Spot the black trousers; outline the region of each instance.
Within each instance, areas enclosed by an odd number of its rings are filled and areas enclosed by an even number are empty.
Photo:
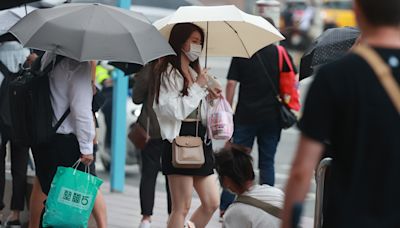
[[[74,134],[63,135],[65,134],[56,134],[51,142],[42,145],[36,146],[32,149],[35,162],[36,166],[36,175],[38,178],[43,191],[47,196],[50,190],[51,183],[56,173],[58,166],[72,167],[81,155],[80,151],[79,142]],[[90,166],[90,173],[95,176],[95,171],[94,162]],[[78,166],[78,170],[85,171],[85,167],[82,163]],[[41,216],[40,227],[42,227],[42,221],[46,208],[44,208]]]
[[[112,99],[113,91],[113,87],[104,87],[101,92],[106,99],[104,104],[101,110],[103,112],[104,116],[105,124],[106,126],[105,131],[106,129],[105,136],[105,146],[107,147],[111,147],[111,142],[112,114],[112,108],[113,104]]]
[[[38,178],[43,191],[47,196],[50,189],[51,183],[56,173],[58,166],[68,167],[72,167],[75,163],[81,156],[79,144],[77,139],[75,135],[71,134],[66,135],[60,134],[56,134],[50,143],[39,145],[32,148],[34,158],[36,166],[36,175]],[[90,173],[95,176],[94,164],[93,162],[90,166]],[[85,167],[82,163],[78,166],[78,170],[85,171]]]
[[[140,193],[141,215],[152,215],[153,213],[155,190],[156,181],[159,171],[161,171],[161,154],[163,151],[163,140],[159,139],[151,139],[146,145],[141,154],[142,164],[142,170],[140,184]],[[168,208],[168,213],[171,214],[171,199],[169,189],[167,176],[165,176],[166,181],[166,185]]]
[[[7,135],[3,134],[1,137],[0,156],[0,210],[4,209],[5,205],[3,199],[4,201],[5,179],[5,165],[6,149],[6,145],[10,140],[11,146],[11,163],[12,185],[12,195],[10,209],[13,210],[17,210],[21,211],[24,210],[26,194],[27,186],[26,182],[27,180],[27,168],[29,157],[29,148],[24,146],[18,145],[12,142]]]

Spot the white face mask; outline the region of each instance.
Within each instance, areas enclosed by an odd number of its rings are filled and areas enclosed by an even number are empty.
[[[190,45],[190,50],[188,51],[189,52],[183,51],[190,61],[192,62],[198,59],[201,55],[202,50],[202,46],[198,44],[192,43]]]

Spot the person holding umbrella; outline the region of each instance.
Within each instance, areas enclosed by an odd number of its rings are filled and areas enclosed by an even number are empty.
[[[172,211],[168,223],[168,228],[183,227],[185,219],[190,208],[193,187],[198,194],[202,203],[192,216],[189,223],[201,228],[206,226],[219,204],[218,189],[216,179],[213,175],[214,163],[212,146],[203,143],[205,162],[200,168],[176,168],[172,163],[172,143],[177,136],[198,134],[204,141],[206,116],[207,96],[210,100],[219,96],[221,92],[209,93],[207,86],[207,70],[200,68],[199,60],[204,42],[204,33],[201,28],[191,23],[178,23],[172,27],[169,39],[169,43],[177,54],[176,56],[168,56],[161,59],[155,68],[155,76],[152,91],[155,97],[153,107],[160,125],[161,136],[164,140],[164,150],[162,156],[162,168],[163,174],[168,176],[172,203]],[[200,112],[201,120],[197,117]]]
[[[29,228],[36,228],[41,227],[40,221],[42,212],[44,208],[43,202],[47,199],[47,195],[43,191],[38,177],[36,176],[33,184],[29,208],[30,212],[29,223]],[[98,228],[107,227],[107,212],[105,203],[103,195],[101,190],[99,190],[96,199],[92,213]],[[91,68],[91,79],[93,95],[95,95],[97,91],[96,91],[94,83],[95,75],[95,69],[96,65],[94,60],[90,62]],[[93,142],[93,148],[94,160],[96,159],[97,145],[97,134],[95,131],[95,136]],[[95,164],[94,161],[91,165],[91,172],[95,173]],[[94,121],[94,125],[97,129],[96,121],[94,113],[93,114]],[[36,58],[33,58],[29,61],[35,61],[38,55]],[[92,112],[93,110],[93,101],[92,103]]]
[[[24,210],[26,191],[27,170],[29,157],[29,147],[20,144],[12,140],[12,127],[10,123],[10,112],[6,105],[9,105],[8,97],[6,94],[8,91],[8,82],[16,78],[22,64],[24,64],[30,55],[29,49],[21,47],[23,46],[15,41],[10,41],[8,42],[0,43],[0,82],[1,86],[0,101],[1,112],[0,119],[0,131],[1,135],[0,146],[0,224],[11,226],[21,226],[20,217],[20,212]],[[3,217],[3,209],[5,208],[4,199],[6,179],[5,180],[7,145],[10,142],[11,168],[13,191],[10,206],[11,214],[7,217]]]

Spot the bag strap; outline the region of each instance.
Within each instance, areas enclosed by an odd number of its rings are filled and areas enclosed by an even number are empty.
[[[364,58],[373,70],[376,76],[387,93],[398,112],[400,115],[400,86],[395,80],[390,67],[386,64],[382,58],[377,54],[375,50],[365,45],[359,45],[354,48],[353,52]]]
[[[269,203],[262,201],[250,196],[243,195],[239,195],[236,199],[235,202],[237,202],[253,206],[262,210],[269,214],[274,216],[277,218],[281,219],[281,209]]]
[[[68,108],[64,113],[60,119],[58,120],[56,124],[53,128],[55,132],[56,132],[61,125],[67,117],[68,116],[70,112],[70,108]]]
[[[6,65],[0,60],[0,71],[4,76],[5,77],[6,77],[11,74],[11,73]]]
[[[272,79],[269,74],[266,67],[262,61],[262,59],[259,53],[258,52],[254,55],[256,55],[266,75],[268,80],[271,85],[273,91],[275,95],[275,99],[277,100],[278,104],[283,104],[279,94],[278,90],[275,86],[272,80]]]
[[[282,72],[283,72],[283,63],[285,62],[288,66],[290,71],[293,72],[294,70],[293,66],[291,62],[287,52],[285,48],[283,46],[279,45],[277,46],[279,58],[279,71]]]
[[[199,122],[201,122],[200,113],[201,106],[202,104],[202,100],[200,100],[200,103],[197,109],[197,114],[196,129],[196,137],[198,137],[199,129]]]
[[[148,115],[146,119],[146,132],[149,137],[150,133],[149,135],[150,122],[150,116]]]

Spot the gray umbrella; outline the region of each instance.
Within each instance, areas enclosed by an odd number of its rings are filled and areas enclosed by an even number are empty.
[[[17,7],[5,10],[1,10],[0,13],[0,35],[4,34],[16,23],[23,17],[28,13],[36,9],[36,8],[30,6],[26,6],[24,7]]]
[[[25,47],[49,51],[81,61],[96,60],[106,60],[136,63],[142,65],[150,61],[166,55],[174,55],[175,53],[168,43],[143,15],[119,8],[115,7],[98,4],[66,4],[55,8],[35,10],[31,13],[22,19],[9,30]]]
[[[20,18],[19,16],[15,14],[10,11],[6,11],[4,12],[0,12],[0,34],[5,34],[14,24],[20,20]]]

